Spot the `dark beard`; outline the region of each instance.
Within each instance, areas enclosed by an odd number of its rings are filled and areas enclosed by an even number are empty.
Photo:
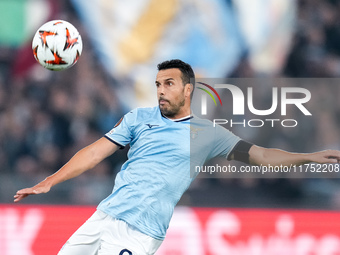
[[[169,106],[167,107],[163,107],[159,106],[160,108],[161,113],[165,116],[169,118],[173,118],[180,110],[182,106],[183,107],[185,103],[185,102],[184,98],[179,104],[175,105],[171,104],[168,100]]]

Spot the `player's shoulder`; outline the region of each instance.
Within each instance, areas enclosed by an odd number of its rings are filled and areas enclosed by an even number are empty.
[[[153,107],[140,107],[136,108],[131,111],[133,113],[139,117],[145,117],[150,116],[156,114],[160,113],[159,112],[159,107],[157,106]]]
[[[191,125],[195,125],[207,127],[211,127],[213,126],[213,122],[207,119],[203,119],[198,117],[195,115],[193,115],[192,119],[191,117],[190,123]]]
[[[204,129],[207,133],[220,135],[227,134],[225,133],[230,134],[233,133],[228,129],[220,125],[215,123],[212,121],[208,119],[204,119],[200,118],[195,115],[192,116],[195,116],[191,119],[190,123],[191,127],[196,128]]]
[[[129,115],[134,119],[137,121],[142,121],[148,119],[156,119],[160,117],[161,116],[160,111],[158,106],[154,107],[139,107],[134,109],[130,111],[127,115]]]

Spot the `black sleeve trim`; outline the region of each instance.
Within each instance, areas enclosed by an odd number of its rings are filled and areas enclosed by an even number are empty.
[[[245,141],[244,140],[240,140],[234,147],[228,157],[228,160],[230,160],[231,155],[234,155],[234,160],[240,161],[245,163],[249,164],[249,151],[253,144]]]
[[[107,139],[115,144],[121,148],[119,149],[123,149],[126,147],[122,145],[115,141],[109,137],[105,135],[104,137],[107,138]]]

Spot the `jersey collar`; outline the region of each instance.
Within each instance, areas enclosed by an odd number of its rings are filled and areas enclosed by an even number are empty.
[[[192,118],[194,117],[190,115],[188,115],[188,116],[177,119],[171,119],[165,116],[161,113],[161,115],[165,118],[175,122],[180,122],[190,120]]]

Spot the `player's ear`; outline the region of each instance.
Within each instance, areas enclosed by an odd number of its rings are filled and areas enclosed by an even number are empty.
[[[194,86],[191,82],[190,84],[190,94],[193,94],[194,88]]]
[[[187,83],[185,86],[184,93],[185,93],[185,97],[189,97],[190,98],[192,91],[192,89],[193,87],[191,83]]]

